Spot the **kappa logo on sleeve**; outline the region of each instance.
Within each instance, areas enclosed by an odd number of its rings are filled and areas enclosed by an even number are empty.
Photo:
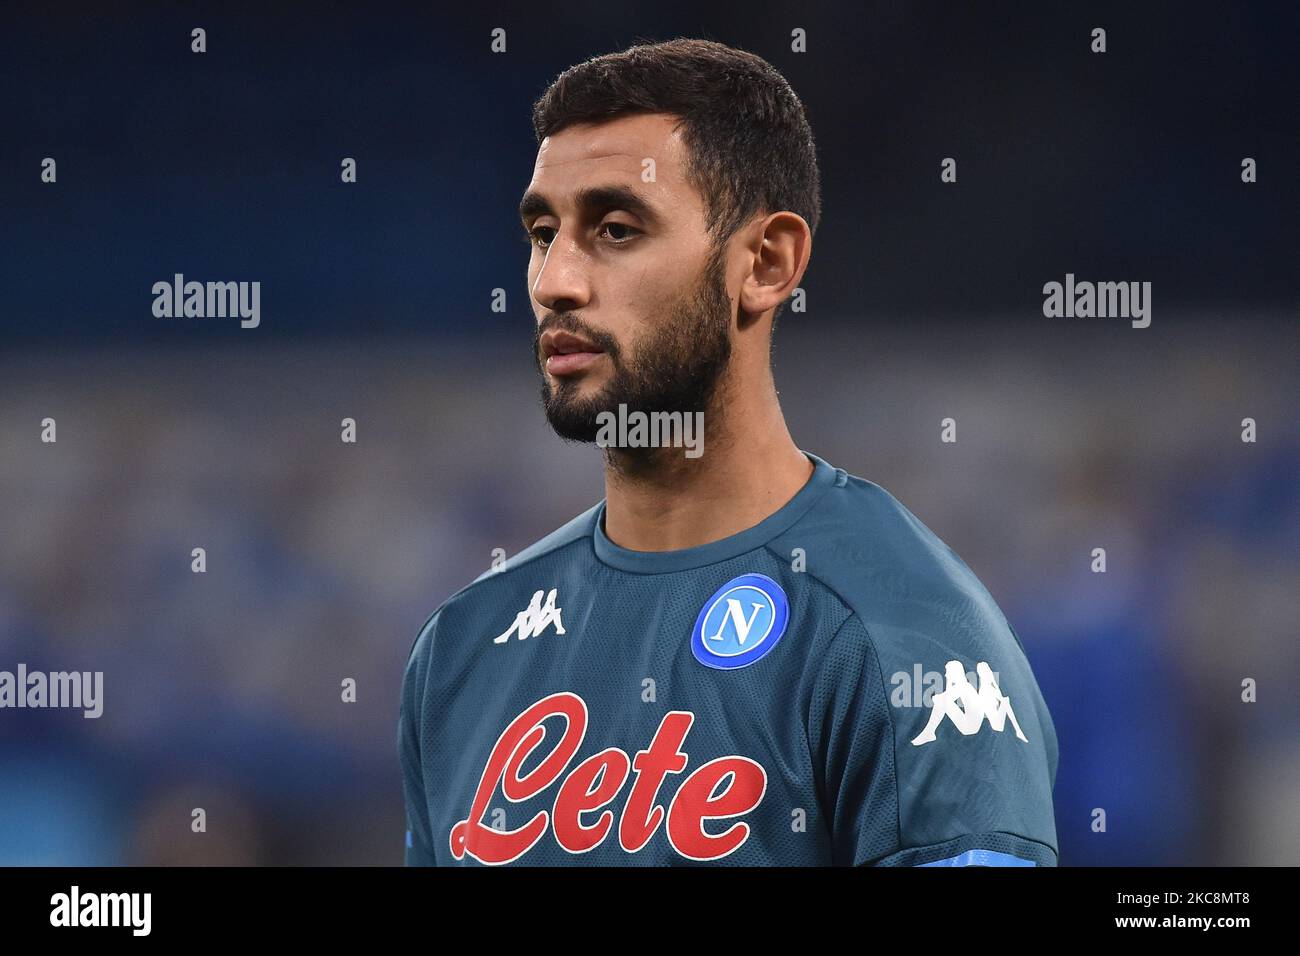
[[[975,734],[987,719],[994,732],[1003,732],[1005,721],[1009,719],[1019,740],[1028,742],[1019,725],[1008,697],[1003,694],[991,669],[986,662],[979,662],[976,667],[979,683],[978,691],[971,685],[960,661],[952,660],[945,665],[946,685],[943,691],[934,694],[929,720],[924,730],[910,742],[916,747],[936,740],[936,731],[946,716],[965,737]]]
[[[543,590],[537,590],[533,595],[528,607],[517,614],[514,621],[508,629],[494,639],[494,643],[506,643],[513,632],[517,633],[520,640],[538,636],[550,625],[554,624],[556,634],[562,635],[566,633],[561,620],[562,609],[555,606],[557,588],[552,588],[547,595],[545,606],[542,602]]]

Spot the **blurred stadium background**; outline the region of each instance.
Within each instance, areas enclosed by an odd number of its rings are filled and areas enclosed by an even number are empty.
[[[395,744],[398,682],[411,642],[432,609],[488,566],[495,547],[513,554],[601,497],[599,455],[553,438],[538,407],[516,206],[534,160],[527,107],[567,64],[643,39],[706,35],[755,50],[783,70],[807,106],[823,160],[824,218],[807,281],[810,311],[783,315],[775,357],[784,408],[800,446],[887,488],[946,540],[985,582],[1023,639],[1057,726],[1061,755],[1055,798],[1063,864],[1300,864],[1300,597],[1300,378],[1297,361],[1295,65],[1284,49],[1296,31],[1260,12],[1185,6],[1091,13],[1025,11],[1003,18],[872,5],[850,22],[831,9],[799,11],[811,52],[790,55],[785,15],[768,28],[724,3],[705,16],[656,3],[637,8],[436,19],[429,12],[272,18],[174,11],[135,18],[9,10],[0,37],[0,76],[6,90],[0,152],[0,668],[104,670],[105,713],[92,721],[73,711],[0,711],[0,864],[399,863],[404,828]],[[194,279],[262,281],[262,323],[152,318],[150,285],[179,271]],[[1041,286],[1069,272],[1083,279],[1153,281],[1154,323],[1041,317]],[[1085,51],[1094,19],[1110,27],[1113,52],[1100,62]],[[938,159],[954,154],[962,165],[958,188],[938,186]],[[1244,187],[1236,172],[1242,155],[1260,156],[1261,183]],[[510,30],[510,56],[488,54],[491,27]],[[207,26],[210,53],[189,53],[189,28]],[[358,157],[359,183],[338,183],[340,157]],[[58,185],[38,182],[43,156],[59,158]],[[207,809],[208,834],[189,834],[189,809]],[[1259,704],[1240,703],[1242,678],[1259,680]],[[358,444],[339,442],[341,418],[358,420]],[[939,443],[939,421],[957,419],[958,443]],[[42,418],[58,420],[58,443],[39,443]],[[190,550],[207,548],[207,574],[190,573]],[[1107,548],[1108,573],[1090,572],[1092,548]],[[1242,418],[1258,421],[1258,443],[1240,442]],[[340,702],[342,678],[358,680],[358,702]],[[488,308],[495,287],[510,295],[505,315]],[[1107,832],[1091,832],[1093,808],[1106,809]]]

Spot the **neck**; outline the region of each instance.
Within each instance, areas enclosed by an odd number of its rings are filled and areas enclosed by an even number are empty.
[[[810,478],[814,467],[791,439],[769,376],[766,387],[746,403],[733,389],[720,388],[712,407],[728,410],[725,416],[716,411],[704,415],[705,439],[701,456],[687,458],[682,448],[659,448],[631,452],[607,448],[605,474],[605,533],[614,544],[635,551],[669,551],[703,545],[750,529],[788,503]]]

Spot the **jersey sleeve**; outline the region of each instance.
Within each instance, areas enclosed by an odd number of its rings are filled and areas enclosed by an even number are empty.
[[[436,866],[432,848],[432,841],[419,744],[419,735],[422,722],[424,689],[430,651],[437,620],[436,612],[421,630],[415,641],[404,672],[400,701],[397,740],[399,761],[402,768],[406,825],[404,860],[406,866]]]
[[[959,629],[928,628],[924,634],[892,622],[867,624],[852,612],[829,643],[812,687],[807,738],[837,865],[955,866],[1056,865],[1056,839],[1051,797],[1056,758],[1055,734],[1018,641],[1010,632],[971,644]],[[975,672],[980,663],[1010,702],[1011,714],[990,683],[980,697],[977,683],[966,689],[964,671]],[[960,661],[964,678],[954,682],[950,698],[942,697],[944,677],[957,675],[949,661]]]

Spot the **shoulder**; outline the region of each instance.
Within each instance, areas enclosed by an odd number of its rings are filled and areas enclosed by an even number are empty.
[[[787,561],[796,548],[802,548],[807,576],[833,594],[860,626],[844,627],[831,641],[852,660],[870,660],[873,677],[886,687],[897,674],[942,674],[951,662],[960,662],[964,671],[975,672],[981,663],[1008,677],[1011,684],[1032,684],[1032,678],[1021,642],[997,603],[970,567],[944,541],[884,487],[840,470],[831,488],[800,521],[771,544]]]
[[[1008,639],[1016,641],[999,607],[973,571],[944,541],[887,490],[873,482],[840,471],[838,480],[801,521],[772,544],[786,555],[795,547],[802,547],[808,573],[835,594],[875,637],[877,629],[909,625],[928,632],[940,631],[957,636],[975,631],[1006,630]]]

